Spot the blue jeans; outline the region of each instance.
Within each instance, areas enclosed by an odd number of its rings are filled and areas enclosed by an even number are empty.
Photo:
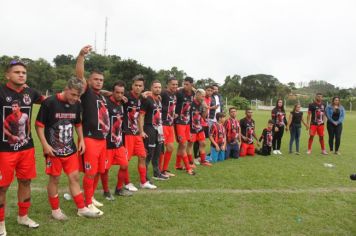
[[[226,146],[225,159],[231,158],[230,157],[235,159],[239,158],[239,144],[237,143],[233,143],[235,144],[227,144]]]
[[[292,148],[294,140],[295,140],[296,146],[296,152],[299,152],[299,145],[301,129],[301,126],[297,126],[291,125],[290,132],[291,137],[290,138],[289,148],[289,152],[293,152],[292,151],[293,148]]]
[[[220,161],[224,161],[225,159],[225,151],[218,151],[213,147],[211,147],[211,152],[210,156],[211,162],[216,163],[214,162]]]

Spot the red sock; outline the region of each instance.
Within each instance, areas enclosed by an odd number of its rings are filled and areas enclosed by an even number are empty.
[[[83,179],[83,185],[85,200],[85,202],[87,206],[93,203],[91,199],[93,195],[93,189],[94,179],[90,178],[86,176],[84,176]]]
[[[125,180],[124,181],[126,185],[130,183],[130,181],[129,170],[127,169],[125,173]]]
[[[2,207],[0,207],[0,222],[4,221],[5,219],[5,205],[4,203]]]
[[[18,202],[19,212],[18,210],[18,215],[22,217],[22,216],[26,216],[28,213],[29,207],[31,206],[31,202]]]
[[[313,136],[310,136],[309,140],[308,141],[308,150],[311,150],[313,141]]]
[[[59,199],[58,194],[54,197],[48,196],[48,199],[51,206],[52,210],[57,210],[59,207]]]
[[[108,187],[109,183],[108,184],[109,180],[109,170],[106,170],[105,172],[101,174],[101,180],[104,192],[109,192],[109,185]]]
[[[201,163],[205,162],[206,160],[206,153],[200,153]]]
[[[189,163],[191,164],[195,163],[193,162],[193,158],[192,154],[188,154],[187,156],[188,156]]]
[[[161,153],[159,159],[159,167],[160,171],[161,171],[165,170],[163,169],[164,157],[164,153]]]
[[[100,175],[96,175],[94,179],[93,186],[93,197],[94,195],[98,185]]]
[[[184,164],[186,169],[186,171],[190,171],[191,168],[189,162],[188,156],[184,156],[183,159]]]
[[[147,179],[146,181],[146,166],[140,166],[139,165],[138,170],[140,176],[140,180],[141,184],[142,184],[146,183]]]
[[[73,199],[77,207],[77,209],[81,209],[85,207],[84,198],[82,193],[77,194],[79,195],[73,196]]]
[[[324,137],[323,139],[322,135],[320,138],[319,136],[319,140],[321,147],[322,151],[326,150],[325,149]]]
[[[176,158],[176,162],[175,167],[178,168],[182,168],[181,162],[183,157],[181,155],[177,155]]]
[[[116,188],[118,189],[122,189],[123,185],[123,184],[125,181],[125,180],[128,170],[126,169],[122,170],[120,167],[117,177],[117,184]]]
[[[163,170],[164,171],[168,170],[169,163],[172,155],[172,152],[170,152],[166,151],[164,155],[164,159]]]

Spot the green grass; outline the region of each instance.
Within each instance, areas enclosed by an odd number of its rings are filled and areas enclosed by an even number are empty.
[[[177,177],[165,182],[154,182],[160,187],[158,191],[140,191],[131,198],[118,198],[113,202],[106,202],[100,193],[96,192],[96,198],[104,202],[104,216],[96,221],[77,217],[74,203],[63,199],[61,193],[61,207],[71,219],[65,223],[53,221],[50,217],[50,209],[45,188],[48,179],[44,172],[44,162],[39,143],[35,136],[38,176],[33,182],[32,204],[30,216],[41,224],[39,229],[29,230],[16,224],[17,203],[15,182],[7,196],[7,231],[13,235],[54,235],[356,235],[355,213],[356,197],[356,184],[348,179],[349,174],[355,172],[354,141],[356,130],[356,115],[347,113],[342,139],[341,156],[330,155],[325,157],[320,154],[320,147],[317,138],[314,142],[312,156],[305,155],[308,133],[303,129],[301,144],[302,156],[287,154],[289,132],[284,135],[282,146],[283,156],[263,157],[259,156],[227,161],[215,165],[211,168],[198,167],[197,175],[192,177],[180,172]],[[257,111],[254,115],[257,125],[258,136],[266,125],[270,112]],[[130,164],[131,180],[138,185],[138,179],[135,158]],[[114,189],[117,167],[114,167],[111,172],[110,184]],[[63,175],[61,188],[65,190],[67,181]],[[334,168],[325,168],[324,163],[334,163]],[[239,118],[243,117],[240,111]]]

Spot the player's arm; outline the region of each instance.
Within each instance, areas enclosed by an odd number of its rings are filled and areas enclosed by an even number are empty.
[[[303,114],[302,115],[302,119],[301,120],[304,125],[306,128],[307,131],[309,128],[308,124],[305,122]]]
[[[224,151],[226,151],[226,147],[227,141],[226,136],[225,134],[223,139],[224,141],[223,140],[224,143],[222,149]],[[225,129],[225,133],[226,135],[226,130]]]
[[[85,145],[83,133],[82,125],[76,125],[75,128],[76,132],[78,136],[78,150],[80,153],[80,155],[84,154],[85,150]]]
[[[311,109],[311,105],[309,104],[308,110],[307,121],[307,128],[310,129],[311,119],[311,111],[312,113]]]
[[[288,118],[286,129],[287,132],[290,127],[292,120],[293,116],[291,112]]]
[[[54,150],[48,143],[45,137],[44,131],[44,127],[42,127],[37,124],[36,125],[36,131],[42,146],[44,155],[47,156],[45,155],[55,156],[54,151]]]
[[[143,125],[144,127],[144,123],[145,113],[144,112],[140,112],[139,117],[138,124],[140,135],[142,138],[146,138],[149,136],[144,132]]]
[[[31,129],[31,123],[29,118],[28,116],[27,122],[26,120],[28,129],[27,132],[27,137],[29,138],[30,137]]]
[[[84,65],[85,57],[92,49],[92,48],[89,44],[81,49],[79,54],[77,58],[76,67],[76,74],[77,78],[83,82],[85,89],[87,85],[87,82],[84,75]]]
[[[256,126],[255,129],[254,129],[252,134],[255,139],[257,142],[257,146],[260,146],[259,139],[257,138],[256,131],[255,133]]]

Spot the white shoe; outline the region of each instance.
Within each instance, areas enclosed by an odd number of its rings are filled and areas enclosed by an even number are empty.
[[[1,221],[0,224],[0,236],[6,236],[7,234],[5,225],[5,221]]]
[[[91,211],[95,213],[99,216],[101,216],[105,213],[104,212],[100,210],[96,207],[95,206],[94,204],[91,204],[86,207]]]
[[[135,192],[139,190],[131,183],[128,183],[130,184],[125,185],[125,189],[130,190],[128,191]]]
[[[101,216],[102,215],[100,215],[96,212],[95,211],[91,211],[89,208],[85,207],[84,208],[78,209],[77,214],[77,215],[81,217],[92,218],[97,218]]]
[[[281,155],[283,153],[279,150],[277,150],[277,153]]]
[[[200,165],[200,158],[196,158],[195,160],[194,158],[194,164],[196,165]]]
[[[141,188],[146,189],[155,189],[158,187],[152,184],[148,181],[146,183],[142,184],[140,184]]]
[[[68,217],[64,214],[60,208],[56,209],[58,210],[52,210],[52,217],[57,220],[61,221],[65,221],[68,220]]]
[[[39,226],[40,225],[28,217],[28,215],[24,215],[26,216],[18,216],[17,219],[18,224],[28,226],[30,228],[38,228]]]
[[[98,201],[93,197],[92,198],[92,202],[95,207],[100,207],[104,206],[103,203],[102,203]]]
[[[272,153],[276,155],[277,154],[278,154],[277,150],[273,150],[273,152]]]

